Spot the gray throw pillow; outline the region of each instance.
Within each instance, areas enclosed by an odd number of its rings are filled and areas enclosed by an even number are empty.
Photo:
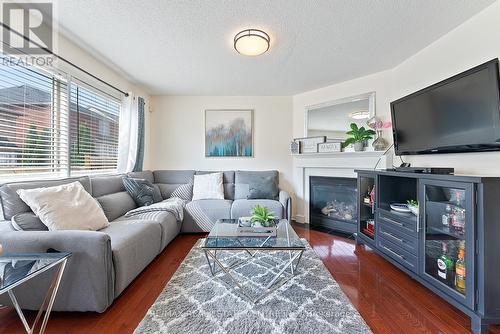
[[[20,231],[48,231],[48,227],[42,223],[42,222],[34,213],[30,212],[26,212],[24,213],[20,213],[16,215],[11,218],[11,224],[14,229]]]
[[[123,182],[124,186],[127,191],[134,200],[138,206],[147,206],[159,202],[163,200],[161,194],[160,189],[149,181],[145,179],[132,178],[127,176],[123,176]]]
[[[279,188],[276,182],[276,178],[272,176],[256,176],[249,185],[249,193],[246,199],[264,199],[277,200],[279,197]]]

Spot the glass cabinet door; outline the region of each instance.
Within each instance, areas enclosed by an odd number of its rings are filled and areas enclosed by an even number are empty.
[[[423,217],[421,217],[423,238],[422,253],[424,277],[443,291],[463,303],[473,305],[473,294],[474,226],[473,199],[473,184],[422,180],[421,197],[420,201],[423,206]]]

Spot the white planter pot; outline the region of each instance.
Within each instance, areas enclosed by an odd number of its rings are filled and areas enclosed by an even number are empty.
[[[363,146],[364,148],[363,142],[357,142],[353,144],[354,150],[354,151],[359,152],[359,151],[363,151]]]

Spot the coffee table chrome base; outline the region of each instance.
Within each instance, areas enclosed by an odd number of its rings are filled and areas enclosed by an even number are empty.
[[[304,250],[288,250],[289,255],[289,259],[276,275],[271,280],[267,285],[264,292],[260,294],[255,298],[252,298],[244,287],[234,276],[231,272],[234,268],[238,267],[243,264],[248,263],[253,259],[258,250],[256,250],[253,254],[250,249],[240,249],[245,252],[250,256],[245,260],[240,260],[228,266],[223,264],[217,257],[217,250],[204,249],[205,254],[212,276],[217,277],[218,274],[222,273],[227,274],[238,290],[246,299],[255,304],[272,293],[274,291],[286,283],[295,276],[301,258],[303,254]],[[283,279],[279,280],[283,275],[287,276]],[[272,269],[272,267],[265,265],[269,268]],[[220,270],[216,270],[218,266]],[[290,272],[286,271],[290,268]]]
[[[53,279],[44,299],[41,305],[36,317],[31,327],[29,325],[16,298],[12,289],[8,290],[8,294],[12,302],[14,307],[18,314],[25,329],[27,334],[31,334],[35,333],[36,326],[41,317],[45,308],[45,315],[44,315],[40,329],[38,333],[43,334],[45,331],[47,324],[57,293],[64,271],[68,259],[64,259],[59,265],[57,272]]]

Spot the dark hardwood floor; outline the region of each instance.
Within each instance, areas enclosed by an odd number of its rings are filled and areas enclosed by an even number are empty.
[[[325,233],[311,230],[295,224],[295,228],[302,237],[306,238],[352,302],[375,333],[470,333],[470,321],[467,316],[412,279],[369,249],[362,246],[355,246],[354,241]],[[47,334],[99,334],[132,333],[138,324],[197,240],[204,235],[179,235],[148,267],[127,289],[104,314],[88,313],[70,313],[54,312],[51,316],[47,330]],[[8,307],[0,308],[0,333],[24,333],[22,326],[14,310]],[[491,333],[500,333],[500,326],[489,329]],[[30,317],[34,318],[34,313],[30,312]]]

